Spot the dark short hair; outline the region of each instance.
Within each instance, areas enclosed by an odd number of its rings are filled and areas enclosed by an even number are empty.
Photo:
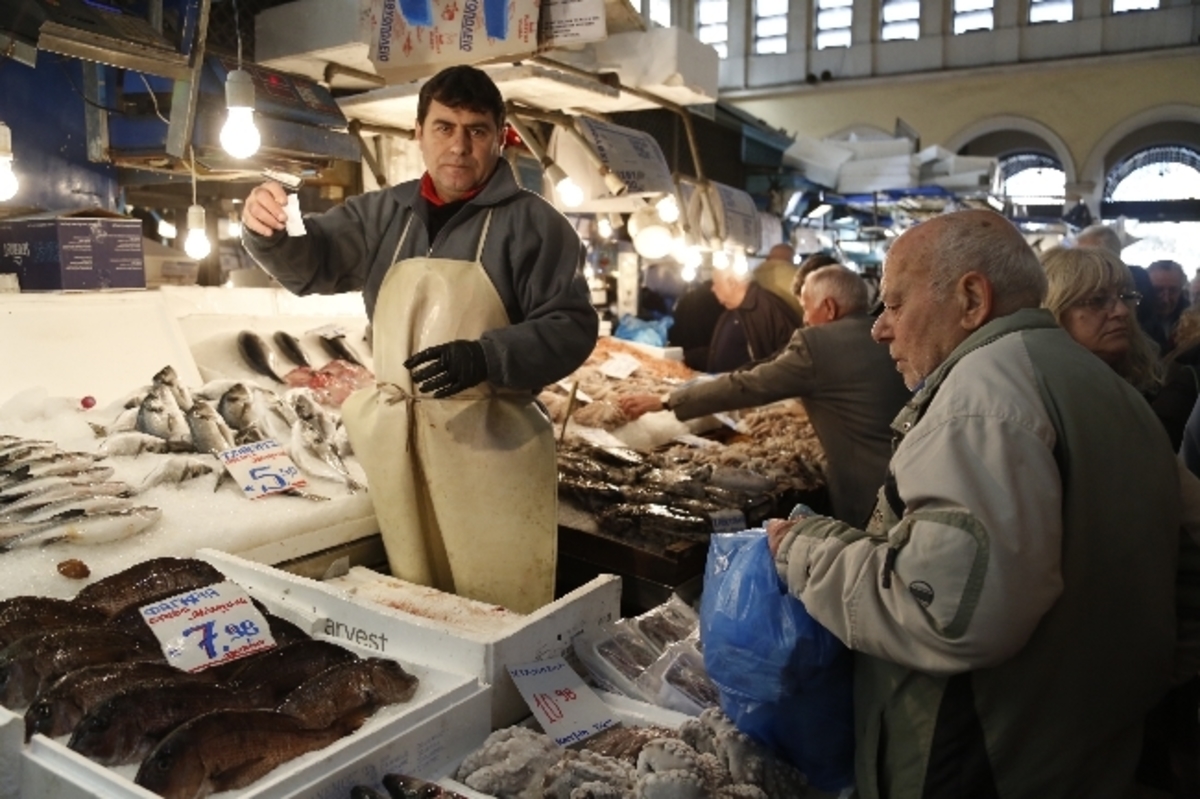
[[[490,114],[494,119],[498,129],[503,127],[505,119],[505,107],[503,98],[497,86],[485,72],[472,66],[458,65],[440,71],[424,84],[419,91],[417,114],[417,123],[423,125],[432,100],[454,109],[464,109],[478,113]]]

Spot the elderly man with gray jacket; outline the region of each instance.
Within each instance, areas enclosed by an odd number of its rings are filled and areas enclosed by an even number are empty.
[[[807,326],[795,332],[785,349],[771,359],[755,366],[684,386],[661,398],[650,395],[632,395],[619,400],[624,413],[631,418],[667,407],[682,421],[718,412],[758,406],[785,398],[797,397],[806,409],[827,457],[827,478],[834,517],[853,524],[865,522],[884,477],[891,448],[890,422],[910,395],[893,368],[885,347],[871,340],[871,319],[867,314],[868,288],[859,276],[842,265],[830,265],[811,272],[804,283],[799,296]]]
[[[1047,284],[1037,258],[1010,221],[984,210],[938,216],[901,235],[888,254],[881,285],[884,310],[873,329],[916,394],[893,423],[897,444],[879,503],[865,530],[803,511],[766,525],[779,574],[812,615],[855,651],[856,782],[861,797],[1121,797],[1130,787],[1139,754],[1143,717],[1168,688],[1182,639],[1176,625],[1195,617],[1198,609],[1186,587],[1177,593],[1181,551],[1196,548],[1183,529],[1195,530],[1200,511],[1197,483],[1177,464],[1160,424],[1144,400],[1100,360],[1074,342],[1039,305]]]

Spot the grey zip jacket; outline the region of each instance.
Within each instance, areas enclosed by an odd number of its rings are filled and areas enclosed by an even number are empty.
[[[487,184],[444,225],[433,242],[428,241],[425,201],[420,198],[420,180],[349,198],[346,202],[322,214],[305,216],[306,237],[289,237],[282,231],[268,238],[244,229],[243,243],[255,261],[295,294],[325,294],[362,290],[368,318],[373,318],[378,292],[406,224],[411,219],[407,237],[397,259],[428,257],[474,261],[488,209],[493,212],[481,261],[509,316],[510,326],[485,332],[480,340],[488,364],[488,382],[504,388],[534,391],[571,373],[588,357],[597,340],[598,320],[579,270],[584,253],[572,224],[548,202],[517,184],[510,165],[502,159]]]
[[[780,575],[813,616],[855,650],[856,786],[863,799],[1120,797],[1131,782],[1140,748],[1142,718],[1170,685],[1181,622],[1197,619],[1194,544],[1186,532],[1197,529],[1196,484],[1175,459],[1163,429],[1144,399],[1104,363],[1073,341],[1046,310],[1027,309],[992,321],[968,337],[929,378],[892,424],[897,443],[875,513],[865,532],[817,515],[799,521],[781,543],[776,561]]]

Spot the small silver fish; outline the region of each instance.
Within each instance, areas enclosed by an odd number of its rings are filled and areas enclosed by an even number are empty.
[[[0,505],[0,521],[8,521],[24,518],[24,514],[43,508],[55,502],[70,499],[80,499],[93,496],[111,496],[115,497],[130,496],[135,492],[126,482],[96,482],[79,485],[67,482],[55,484],[6,505]]]
[[[146,476],[138,487],[135,492],[139,494],[157,485],[165,483],[173,483],[177,484],[210,473],[214,472],[214,465],[210,462],[196,458],[176,457],[168,460],[161,464]]]
[[[187,412],[192,408],[192,398],[187,388],[181,384],[177,374],[171,365],[167,365],[152,377],[153,383],[157,385],[165,385],[175,397],[177,404],[182,411]]]
[[[236,383],[220,396],[217,406],[217,411],[231,429],[239,431],[247,429],[254,421],[253,395],[244,383]]]
[[[0,486],[0,503],[9,503],[52,486],[65,483],[77,485],[84,485],[106,481],[113,475],[114,471],[111,467],[103,466],[92,466],[70,474],[51,475],[36,477],[6,485]]]
[[[91,515],[72,512],[67,512],[44,523],[27,525],[25,529],[0,539],[0,552],[6,552],[16,548],[36,545],[44,546],[63,541],[70,543],[92,545],[122,540],[142,532],[157,522],[163,514],[159,508],[141,506],[111,513]]]
[[[156,436],[168,441],[177,442],[190,440],[187,420],[170,389],[162,385],[155,385],[147,395],[139,407],[137,418],[137,429],[144,433]]]
[[[145,452],[161,454],[170,451],[171,443],[160,437],[134,430],[123,432],[108,436],[100,447],[100,451],[107,456],[131,456],[135,457]]]
[[[211,404],[203,400],[196,400],[186,416],[193,444],[197,451],[214,454],[235,447],[235,437],[229,427]]]
[[[289,397],[298,419],[293,428],[294,436],[300,440],[305,448],[340,475],[352,492],[366,488],[351,476],[336,447],[336,423],[307,393],[297,392]]]

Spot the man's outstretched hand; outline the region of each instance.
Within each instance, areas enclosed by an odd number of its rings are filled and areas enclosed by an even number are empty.
[[[478,341],[458,340],[430,347],[413,355],[404,362],[404,366],[410,370],[414,382],[422,393],[431,393],[436,398],[448,397],[477,385],[487,379],[487,366],[483,347]]]

